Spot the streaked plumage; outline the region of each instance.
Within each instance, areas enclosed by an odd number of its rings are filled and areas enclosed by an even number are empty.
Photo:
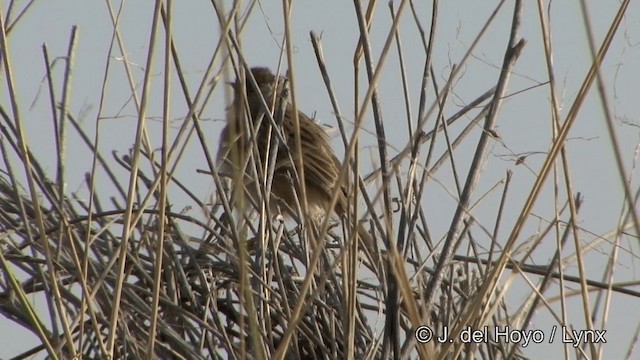
[[[234,101],[228,110],[227,125],[221,134],[218,158],[223,164],[223,168],[231,172],[235,168],[230,164],[244,164],[249,149],[250,131],[245,131],[247,123],[242,115],[247,113],[248,108],[256,133],[256,146],[261,164],[265,163],[269,151],[271,123],[266,116],[262,116],[264,110],[260,96],[247,77],[246,86],[246,105],[243,104],[242,88],[239,82],[234,83]],[[314,217],[322,216],[327,207],[338,179],[340,162],[335,155],[324,130],[315,122],[302,112],[298,112],[305,185],[308,205]],[[250,69],[267,104],[271,107],[269,111],[273,114],[284,106],[284,117],[282,125],[282,133],[286,146],[278,146],[273,182],[271,191],[293,209],[296,209],[295,193],[290,180],[294,173],[292,163],[296,153],[296,148],[293,109],[289,103],[282,104],[281,92],[284,81],[275,77],[269,69],[260,67]],[[334,210],[339,216],[345,213],[346,201],[343,187],[340,185],[340,194]],[[252,193],[251,185],[246,185]],[[300,188],[295,189],[300,194]]]
[[[252,68],[251,72],[259,87],[260,93],[252,86],[251,81],[247,78],[245,90],[246,98],[242,93],[242,87],[239,81],[233,84],[234,90],[234,100],[227,112],[227,125],[221,133],[218,160],[222,170],[229,174],[233,174],[232,179],[243,176],[246,189],[255,199],[257,192],[253,177],[244,174],[251,173],[243,168],[247,162],[249,151],[254,151],[263,168],[269,155],[269,145],[274,146],[270,132],[272,125],[268,117],[262,115],[265,110],[261,100],[260,92],[273,115],[284,108],[282,123],[282,140],[286,143],[278,146],[271,188],[266,190],[285,202],[292,210],[297,208],[296,194],[302,194],[297,184],[292,160],[296,155],[295,127],[292,105],[281,102],[287,100],[282,96],[283,79],[277,79],[268,68]],[[332,211],[342,218],[348,208],[346,189],[343,182],[338,184],[340,164],[330,145],[328,136],[320,126],[302,112],[297,112],[300,126],[300,138],[306,197],[312,221],[316,223],[327,215],[327,210],[335,188],[339,192],[337,201]],[[354,224],[359,238],[363,243],[369,258],[369,266],[378,266],[372,259],[377,250],[374,240],[361,224]],[[248,124],[252,124],[256,135],[256,143],[254,147],[249,146],[252,132]],[[243,114],[249,114],[250,123]],[[278,202],[271,200],[272,207]],[[276,114],[274,120],[279,121]]]

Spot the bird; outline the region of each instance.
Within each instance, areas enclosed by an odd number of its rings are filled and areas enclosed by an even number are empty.
[[[296,209],[300,203],[297,198],[301,193],[300,181],[296,181],[296,157],[298,153],[295,137],[294,107],[286,101],[286,79],[275,75],[267,67],[254,67],[249,70],[257,85],[257,89],[247,74],[244,86],[239,78],[232,84],[234,95],[233,101],[227,109],[227,123],[220,135],[218,154],[219,171],[244,176],[246,172],[245,167],[251,150],[258,155],[257,159],[263,167],[275,150],[275,165],[273,169],[273,181],[269,193],[279,199],[292,209]],[[298,111],[300,146],[306,201],[311,219],[316,224],[325,217],[334,213],[340,217],[344,217],[348,210],[348,193],[347,180],[339,180],[339,174],[341,163],[330,144],[329,136],[321,126],[303,112]],[[367,247],[372,246],[373,239],[363,226],[359,224],[356,231]],[[248,193],[255,197],[259,192],[249,176],[245,183]],[[334,207],[329,208],[334,190],[339,192]],[[276,130],[272,127],[279,117],[281,122]],[[251,133],[255,134],[255,144],[252,149]],[[267,110],[272,115],[273,123],[266,114]],[[279,110],[282,116],[277,116]],[[269,108],[265,109],[265,103]],[[272,148],[279,141],[276,147]]]

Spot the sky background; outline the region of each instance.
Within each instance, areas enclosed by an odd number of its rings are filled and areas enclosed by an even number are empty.
[[[126,155],[134,142],[137,117],[123,65],[125,59],[117,48],[110,51],[113,27],[106,1],[55,0],[37,2],[8,34],[13,79],[28,143],[51,177],[55,174],[55,146],[41,46],[46,43],[50,59],[57,59],[53,70],[58,94],[62,84],[64,65],[72,26],[78,26],[77,48],[74,55],[69,109],[92,139],[99,123],[101,135],[99,148],[107,157],[113,151]],[[520,35],[528,42],[514,69],[496,127],[500,140],[492,143],[474,200],[504,178],[507,170],[514,171],[501,235],[506,239],[531,188],[552,141],[550,94],[537,7],[535,1],[525,1]],[[292,24],[296,97],[299,109],[330,126],[337,125],[318,67],[309,36],[311,30],[321,36],[325,60],[349,132],[354,127],[353,59],[359,33],[352,2],[338,0],[293,2]],[[566,146],[574,191],[584,196],[579,223],[583,242],[588,243],[615,230],[624,207],[623,192],[598,93],[593,86],[570,133]],[[601,69],[606,87],[606,97],[614,115],[618,142],[633,192],[639,188],[636,169],[640,118],[640,5],[632,2]],[[579,1],[545,1],[551,27],[554,65],[563,121],[592,62]],[[192,98],[201,84],[212,80],[202,79],[220,38],[220,26],[210,1],[194,0],[173,3],[173,36]],[[432,66],[439,86],[444,87],[453,66],[461,60],[500,1],[440,1]],[[450,116],[496,84],[511,26],[513,4],[508,0],[498,13],[453,84],[444,117]],[[253,66],[277,67],[284,30],[281,2],[263,1],[253,12],[241,38],[246,61]],[[118,28],[125,47],[139,97],[148,54],[153,8],[153,1],[126,1],[122,8]],[[390,155],[395,155],[409,140],[398,58],[394,45],[378,84]],[[444,238],[456,207],[455,188],[449,165],[434,175],[422,199],[435,241]],[[614,359],[624,357],[638,323],[636,299],[615,293],[606,328],[608,332],[603,358]],[[417,112],[425,53],[412,15],[407,8],[399,25],[414,122]],[[163,30],[158,31],[147,125],[154,149],[160,148],[162,122]],[[197,174],[196,169],[206,169],[203,151],[193,138],[176,172],[184,183],[203,200],[211,197],[215,189],[210,177]],[[68,172],[67,192],[87,196],[83,175],[91,169],[92,154],[70,127],[67,146]],[[201,119],[210,151],[215,154],[229,92],[221,85],[206,104]],[[11,357],[30,347],[38,339],[0,316],[0,358]],[[518,243],[536,236],[553,217],[553,185],[548,180]],[[638,243],[634,237],[622,237],[614,281],[635,281],[638,277],[637,257]],[[589,1],[590,23],[598,46],[602,41],[619,6],[619,1]],[[379,57],[391,24],[387,2],[378,2],[370,36],[374,59]],[[587,256],[589,277],[600,281],[614,238],[609,237]],[[501,189],[491,191],[473,213],[482,225],[492,229]],[[478,128],[455,152],[456,164],[464,179],[479,136]],[[188,110],[174,75],[171,109],[175,135]],[[369,109],[362,134],[363,154],[376,155],[372,117]],[[562,345],[557,340],[554,344],[532,345],[524,353],[535,358],[541,354],[558,355]],[[554,322],[547,309],[540,309],[529,328],[548,331]],[[422,27],[428,31],[430,24],[431,2],[415,1],[415,9]],[[188,198],[172,197],[174,210],[184,209],[192,216],[203,217],[201,210],[192,208]],[[531,263],[546,263],[556,245],[542,245],[532,256]],[[576,329],[585,328],[580,307],[570,309],[569,318]],[[5,71],[1,71],[0,105],[9,110]],[[106,200],[116,190],[106,178],[97,182]],[[516,304],[523,302],[524,294],[513,291],[506,298]],[[454,134],[467,124],[468,118],[451,127]],[[338,136],[332,142],[340,155],[344,149]],[[363,90],[367,83],[361,63],[359,80]],[[365,174],[375,166],[364,161],[361,169]],[[516,165],[517,157],[530,153],[524,164]],[[438,156],[446,149],[441,139],[436,147]],[[577,274],[575,262],[568,265],[567,272]],[[479,245],[488,247],[488,239],[478,236]],[[7,2],[2,3],[2,17],[7,15]],[[433,89],[429,88],[429,107],[433,101]],[[99,114],[102,89],[105,101]],[[566,249],[566,255],[573,252],[573,244]],[[111,2],[115,12],[120,2]],[[425,128],[433,127],[433,116]],[[549,296],[557,293],[557,287],[551,289]],[[123,169],[117,175],[128,176]],[[105,76],[107,61],[111,63]]]

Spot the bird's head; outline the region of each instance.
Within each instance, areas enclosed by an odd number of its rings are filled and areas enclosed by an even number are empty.
[[[268,67],[253,67],[250,71],[258,86],[260,91],[267,102],[272,99],[274,90],[276,90],[276,85],[278,85],[278,89],[280,89],[284,82],[284,78],[279,78],[274,75]],[[249,75],[247,73],[245,83],[246,94],[248,99],[257,98],[259,94],[253,85]],[[231,84],[236,91],[241,91],[241,80],[237,79],[234,83]]]
[[[252,118],[255,120],[260,118],[259,113],[264,110],[261,97],[263,97],[265,102],[270,110],[272,112],[279,108],[278,104],[282,104],[282,99],[287,99],[286,87],[286,78],[275,76],[268,67],[254,67],[249,70],[259,88],[255,88],[248,73],[245,77],[244,97],[242,93],[241,79],[237,79],[232,85],[235,93],[234,102],[234,107],[242,107],[247,104]]]

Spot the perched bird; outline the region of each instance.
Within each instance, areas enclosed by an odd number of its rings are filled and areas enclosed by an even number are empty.
[[[295,139],[295,124],[293,107],[286,101],[283,90],[286,86],[285,79],[277,77],[267,68],[255,67],[250,70],[259,88],[255,89],[247,73],[244,89],[239,79],[233,84],[234,92],[234,101],[227,110],[227,124],[221,133],[218,152],[218,162],[222,171],[237,176],[245,176],[245,185],[249,193],[255,197],[258,189],[247,174],[246,166],[250,150],[258,155],[257,159],[263,168],[275,151],[275,163],[271,188],[266,190],[280,199],[295,211],[298,203],[297,199],[302,193],[299,182],[296,178],[295,165],[298,152]],[[306,200],[312,220],[316,222],[333,212],[342,218],[348,209],[346,182],[339,182],[338,176],[341,164],[329,143],[328,135],[316,122],[302,112],[298,112],[301,152]],[[371,237],[362,226],[358,226],[358,233],[365,243],[372,242]],[[282,121],[278,124],[281,136],[276,135],[269,117],[265,115],[266,111],[272,114],[274,121]],[[337,186],[338,198],[334,207],[329,210],[330,200]],[[255,134],[255,146],[251,146],[252,134]],[[263,99],[269,108],[265,109]]]

